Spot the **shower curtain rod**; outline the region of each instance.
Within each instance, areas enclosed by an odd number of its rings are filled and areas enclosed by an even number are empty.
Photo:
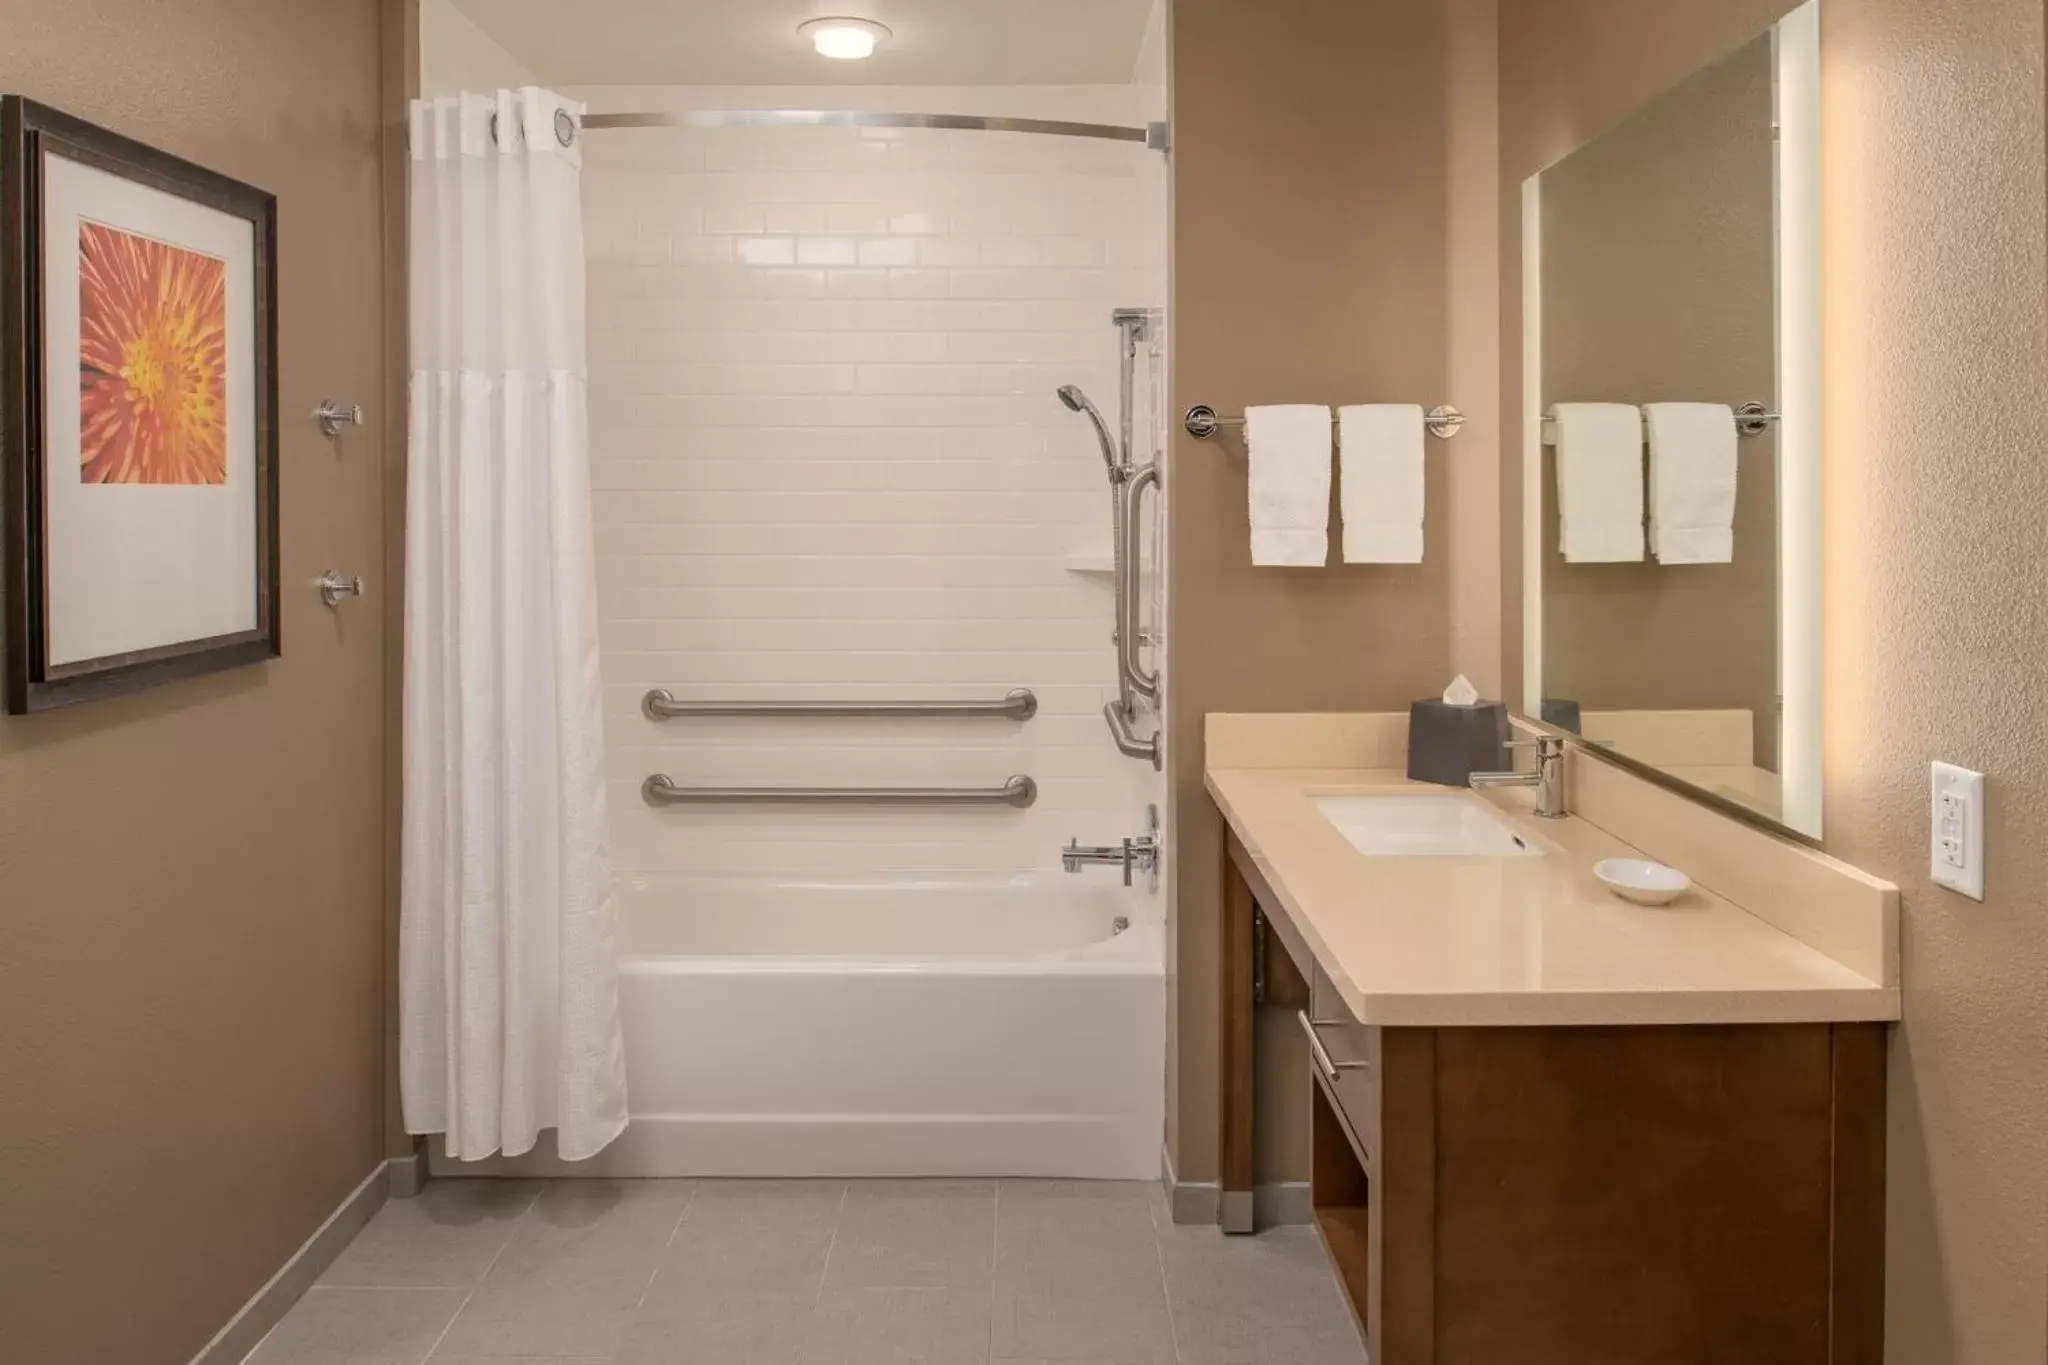
[[[702,110],[587,114],[581,124],[589,131],[628,128],[782,126],[814,126],[941,129],[1035,134],[1136,142],[1163,152],[1169,148],[1168,124],[1158,121],[1139,127],[1041,119],[970,115],[822,110],[776,109],[768,110]]]

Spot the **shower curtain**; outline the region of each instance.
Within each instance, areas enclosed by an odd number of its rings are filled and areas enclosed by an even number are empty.
[[[579,196],[581,107],[529,88],[414,103],[411,113],[411,360],[406,549],[401,970],[401,1089],[407,1131],[445,1134],[448,1153],[463,1159],[529,1151],[543,1129],[556,1128],[559,1156],[576,1161],[603,1149],[627,1122],[606,817],[585,390],[584,254]]]

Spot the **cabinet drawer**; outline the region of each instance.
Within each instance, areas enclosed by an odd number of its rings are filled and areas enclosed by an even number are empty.
[[[1309,1008],[1302,1013],[1302,1025],[1309,1040],[1310,1059],[1341,1115],[1370,1157],[1377,1154],[1380,1123],[1381,1071],[1381,1029],[1356,1023],[1318,966],[1311,975]]]

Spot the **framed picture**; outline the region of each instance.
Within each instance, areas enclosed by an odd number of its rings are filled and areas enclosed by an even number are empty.
[[[142,689],[191,675],[259,662],[279,654],[278,455],[274,196],[19,97],[0,98],[0,511],[6,711],[19,714]]]

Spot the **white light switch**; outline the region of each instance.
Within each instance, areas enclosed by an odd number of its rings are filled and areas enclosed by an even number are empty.
[[[1932,764],[1930,870],[1933,882],[1980,901],[1984,899],[1984,775],[1942,762]]]

